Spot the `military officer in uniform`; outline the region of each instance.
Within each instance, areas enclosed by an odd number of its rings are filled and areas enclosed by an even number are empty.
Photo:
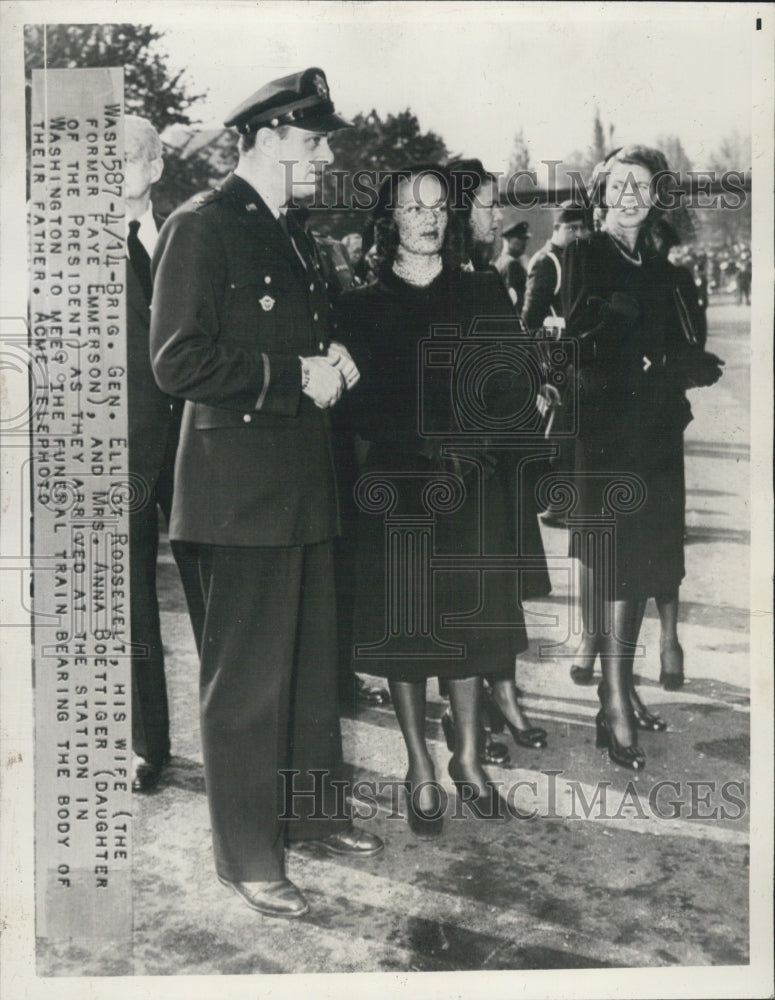
[[[186,400],[176,470],[171,537],[195,544],[206,605],[200,687],[202,742],[217,875],[252,908],[268,915],[297,917],[309,909],[302,892],[284,876],[285,841],[315,840],[333,854],[368,858],[383,849],[380,838],[353,826],[337,778],[342,759],[337,697],[337,645],[333,549],[338,517],[328,412],[359,377],[347,350],[329,339],[326,286],[298,223],[285,210],[294,198],[312,194],[323,166],[332,160],[327,134],[349,124],[336,114],[322,69],[313,68],[269,83],[244,101],[225,121],[241,135],[239,164],[220,187],[178,210],[163,227],[154,259],[155,281],[151,335],[152,363],[161,388]]]
[[[561,203],[555,211],[552,236],[541,249],[534,254],[529,263],[522,319],[527,329],[533,334],[545,327],[554,329],[557,336],[564,328],[560,291],[562,282],[562,263],[565,249],[576,241],[589,239],[592,231],[590,210],[569,200]],[[553,473],[571,473],[574,463],[574,444],[566,435],[572,428],[572,401],[565,393],[565,399],[553,388],[546,391],[546,404],[552,410],[547,412],[547,436],[553,439],[556,453],[551,462]],[[539,515],[544,524],[554,527],[565,527],[566,519],[562,506],[551,504]],[[575,679],[582,676],[586,668],[575,665],[571,669],[571,676]],[[566,370],[566,384],[572,381],[572,373]]]
[[[548,316],[562,317],[560,294],[562,271],[562,261],[565,248],[577,240],[584,240],[590,237],[592,230],[589,210],[570,201],[565,201],[555,210],[552,236],[541,249],[534,254],[528,265],[526,290],[522,312],[522,319],[527,329],[533,332],[541,328]]]
[[[530,236],[528,224],[524,222],[519,222],[503,230],[504,247],[501,254],[495,262],[495,266],[503,281],[516,312],[520,314],[523,306],[527,279],[527,273],[522,263],[522,259]]]

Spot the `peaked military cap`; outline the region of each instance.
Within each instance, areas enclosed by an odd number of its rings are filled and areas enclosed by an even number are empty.
[[[328,132],[348,127],[352,124],[336,114],[330,95],[325,73],[316,66],[303,71],[268,83],[245,100],[228,116],[224,123],[226,127],[234,127],[242,134],[253,132],[264,126],[275,128],[283,124],[313,131]]]
[[[528,238],[530,235],[528,223],[523,221],[524,222],[518,222],[503,230],[502,235],[505,237],[513,236],[514,237]]]

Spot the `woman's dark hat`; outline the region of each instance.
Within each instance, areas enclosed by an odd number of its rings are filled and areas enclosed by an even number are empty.
[[[233,110],[224,123],[226,127],[234,127],[242,134],[254,132],[263,127],[275,127],[286,125],[317,132],[329,132],[352,126],[350,122],[336,114],[331,100],[325,73],[316,66],[303,71],[268,83],[249,97]]]

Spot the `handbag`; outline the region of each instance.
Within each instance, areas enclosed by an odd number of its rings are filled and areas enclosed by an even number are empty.
[[[673,285],[673,297],[684,347],[674,360],[672,367],[675,373],[679,373],[684,383],[684,388],[693,388],[713,385],[721,376],[724,362],[715,355],[705,350],[695,327],[691,312],[679,287]]]

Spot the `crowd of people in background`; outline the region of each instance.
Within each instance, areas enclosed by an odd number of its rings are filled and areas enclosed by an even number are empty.
[[[692,272],[701,297],[707,303],[709,295],[733,294],[739,304],[750,304],[750,295],[752,271],[752,253],[749,241],[740,241],[721,245],[707,245],[702,243],[677,245],[671,252],[671,262],[689,268]]]
[[[669,259],[672,264],[689,270],[696,286],[699,303],[703,309],[707,308],[710,296],[733,295],[738,304],[750,305],[752,258],[750,241],[742,240],[721,245],[698,242],[686,243],[678,241],[670,249]],[[531,257],[537,250],[530,245],[531,236],[529,224],[523,221],[502,229],[498,235],[499,250],[493,263],[501,275],[512,298],[521,309],[524,303],[524,296]],[[345,235],[339,241],[346,251],[351,274],[347,281],[347,287],[370,283],[376,280],[377,247],[373,244],[364,251],[364,237],[359,233],[352,232]],[[523,298],[519,298],[520,286]]]

